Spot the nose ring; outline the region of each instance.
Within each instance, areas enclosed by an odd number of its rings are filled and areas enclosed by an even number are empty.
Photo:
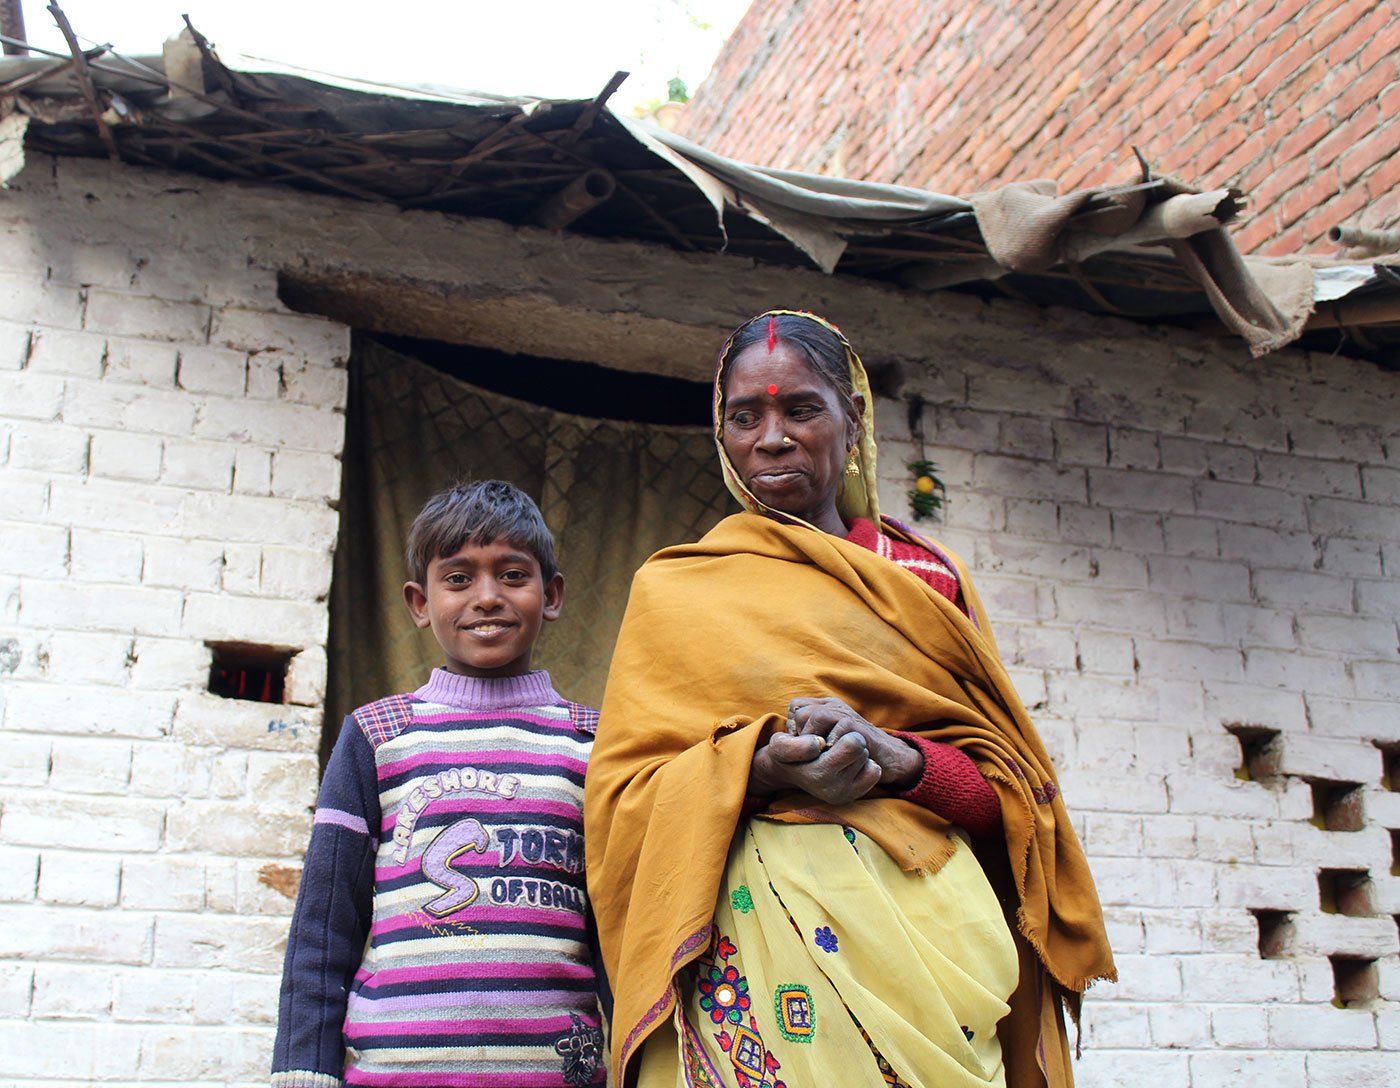
[[[782,445],[786,447],[793,445],[793,440],[790,436],[784,435],[782,438]]]

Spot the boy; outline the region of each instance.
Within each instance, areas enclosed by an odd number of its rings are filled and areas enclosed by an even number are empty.
[[[531,670],[532,649],[543,623],[559,617],[565,593],[550,534],[533,500],[507,482],[485,481],[446,490],[428,501],[408,532],[405,600],[417,626],[431,629],[446,659],[422,688],[363,706],[346,719],[325,772],[286,954],[272,1076],[272,1088],[338,1088],[343,1084],[390,1084],[406,1088],[569,1087],[604,1083],[602,1043],[588,939],[581,810],[584,773],[598,713],[559,697],[544,670]]]

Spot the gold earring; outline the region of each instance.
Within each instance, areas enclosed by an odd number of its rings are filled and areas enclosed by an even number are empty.
[[[857,451],[853,448],[849,453],[845,469],[845,474],[849,476],[858,477],[861,475],[861,468],[857,456]]]

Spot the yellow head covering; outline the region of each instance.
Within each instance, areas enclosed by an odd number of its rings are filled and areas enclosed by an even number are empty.
[[[719,355],[713,389],[714,436],[726,486],[743,507],[749,511],[792,524],[809,524],[803,520],[769,507],[750,492],[734,468],[723,445],[722,433],[726,368],[732,360],[733,347],[740,334],[755,323],[772,317],[791,316],[809,321],[831,332],[844,349],[854,391],[864,398],[861,432],[855,449],[860,475],[844,474],[838,487],[837,510],[847,524],[854,518],[861,517],[880,523],[876,485],[876,448],[873,400],[866,372],[860,359],[840,330],[835,325],[812,313],[774,308],[744,322],[730,334]]]

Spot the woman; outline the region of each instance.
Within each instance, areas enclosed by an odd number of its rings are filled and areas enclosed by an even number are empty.
[[[1044,750],[1001,664],[975,590],[960,561],[877,512],[872,400],[860,361],[838,330],[815,316],[772,310],[736,329],[720,353],[715,386],[715,435],[725,479],[747,512],[728,518],[697,543],[659,551],[637,573],[614,657],[588,777],[585,809],[589,886],[615,1001],[612,1024],[613,1069],[619,1085],[858,1086],[1070,1085],[1062,1000],[1075,1016],[1086,984],[1114,973],[1096,894]],[[968,831],[985,835],[974,857]]]

